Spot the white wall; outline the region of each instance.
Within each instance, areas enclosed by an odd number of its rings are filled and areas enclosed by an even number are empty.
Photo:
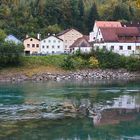
[[[136,46],[140,46],[140,43],[135,44],[137,43],[118,43],[112,42],[110,43],[95,43],[93,48],[95,49],[99,48],[100,49],[106,48],[107,50],[111,50],[111,46],[114,46],[114,50],[112,50],[112,51],[121,55],[129,56],[136,53]],[[120,50],[120,46],[123,46],[123,50]],[[128,46],[131,46],[131,50],[128,50]]]
[[[80,51],[83,53],[89,53],[92,49],[92,47],[80,47]],[[74,47],[71,52],[74,53],[79,50],[79,47]]]
[[[41,41],[41,44],[40,53],[45,54],[60,54],[64,53],[64,48],[63,41],[62,40],[57,38],[58,37],[52,36],[49,37]]]
[[[94,31],[90,32],[89,37],[89,42],[92,42],[96,40],[93,38],[96,38],[97,34],[99,28],[97,26],[95,21],[95,24],[93,28],[93,30]]]

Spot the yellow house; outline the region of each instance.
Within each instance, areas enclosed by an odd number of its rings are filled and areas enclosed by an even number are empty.
[[[64,47],[65,53],[69,53],[70,51],[70,46],[79,38],[83,37],[83,34],[82,34],[78,31],[74,29],[68,29],[58,34],[57,36],[64,41]]]
[[[26,55],[34,54],[38,54],[40,51],[40,40],[35,38],[29,37],[28,37],[23,41],[24,47],[24,51]]]

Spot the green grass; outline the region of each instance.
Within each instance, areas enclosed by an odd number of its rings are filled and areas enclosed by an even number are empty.
[[[63,62],[63,61],[66,56],[67,55],[50,55],[48,56],[34,56],[24,57],[22,58],[22,62],[24,66],[34,66],[32,67],[37,66],[41,66],[39,65],[44,66],[53,66],[60,67],[60,66]]]

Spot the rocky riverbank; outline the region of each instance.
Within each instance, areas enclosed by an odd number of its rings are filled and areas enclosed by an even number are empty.
[[[31,76],[30,77],[24,74],[19,73],[11,75],[9,75],[7,74],[6,76],[0,75],[0,82],[15,82],[32,81],[37,81],[35,82],[43,81],[47,81],[51,80],[55,81],[72,80],[78,80],[76,81],[83,80],[116,80],[135,79],[140,79],[140,72],[130,72],[126,70],[122,69],[118,70],[111,70],[109,69],[105,70],[98,69],[94,70],[85,70],[73,71],[62,73],[38,73]]]

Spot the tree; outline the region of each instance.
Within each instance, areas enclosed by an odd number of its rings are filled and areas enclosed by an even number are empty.
[[[0,43],[3,42],[6,37],[6,36],[5,32],[1,29],[0,30]]]
[[[84,20],[85,12],[83,0],[79,0],[78,4],[79,16],[79,20],[76,22],[79,22],[79,30],[82,31],[85,29],[85,18]]]
[[[99,20],[99,16],[97,8],[96,3],[94,3],[91,8],[89,13],[88,20],[88,25],[89,33],[91,31],[96,20]]]
[[[22,44],[16,44],[12,42],[2,42],[0,45],[0,66],[5,67],[11,65],[19,65],[21,56],[23,52],[24,48]]]
[[[119,5],[116,5],[113,12],[113,20],[125,20],[129,21],[130,17],[130,15],[129,10],[127,6],[123,4]]]

